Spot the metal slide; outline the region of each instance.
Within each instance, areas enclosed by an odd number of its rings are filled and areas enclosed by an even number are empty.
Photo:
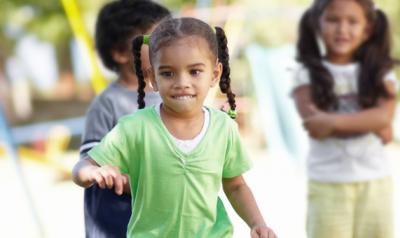
[[[35,206],[30,190],[23,172],[21,166],[19,158],[15,144],[13,138],[13,136],[7,121],[2,107],[0,105],[0,144],[5,145],[6,157],[11,159],[18,177],[20,179],[20,183],[27,199],[31,211],[32,217],[36,225],[40,237],[46,237],[42,223],[40,219],[39,214]]]
[[[282,155],[282,153],[296,160],[303,160],[308,149],[308,143],[307,136],[301,124],[301,120],[298,115],[295,108],[293,99],[291,97],[291,78],[293,77],[294,57],[294,51],[293,47],[289,46],[273,49],[269,49],[256,45],[251,45],[245,51],[251,67],[252,77],[253,81],[259,108],[259,114],[263,122],[263,128],[271,153],[275,155]]]

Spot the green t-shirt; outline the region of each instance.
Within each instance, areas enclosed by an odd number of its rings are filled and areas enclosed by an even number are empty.
[[[121,118],[118,123],[97,146],[88,153],[99,165],[113,165],[119,167],[122,173],[129,174],[132,194],[132,215],[128,227],[128,237],[141,238],[160,238],[164,237],[177,238],[219,238],[232,237],[233,229],[222,203],[218,197],[222,179],[241,175],[250,168],[250,162],[240,140],[237,124],[224,113],[218,110],[207,108],[210,112],[210,124],[204,137],[195,149],[191,152],[186,154],[178,149],[154,107],[150,107]]]

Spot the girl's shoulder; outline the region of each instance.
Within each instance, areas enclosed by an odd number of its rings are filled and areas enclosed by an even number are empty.
[[[157,115],[155,111],[154,106],[150,107],[147,107],[142,109],[138,109],[138,110],[134,112],[121,117],[118,121],[118,124],[120,124],[124,126],[129,126],[146,124],[150,122],[155,119]]]
[[[207,107],[207,108],[210,113],[210,122],[212,126],[218,128],[222,130],[222,128],[228,128],[237,127],[237,122],[228,115],[227,112],[218,109]]]
[[[232,120],[226,112],[219,109],[212,108],[210,107],[206,107],[206,108],[210,113],[211,116],[215,117],[220,120],[228,120],[228,119],[232,121]]]
[[[384,78],[384,80],[387,80],[397,82],[397,77],[395,72],[394,69],[390,69],[392,70],[389,70],[386,74]]]
[[[397,92],[399,89],[399,83],[395,72],[394,69],[390,69],[392,70],[389,70],[386,74],[383,79],[384,81],[391,82],[393,85],[394,90]]]
[[[309,71],[307,67],[301,63],[296,63],[294,64],[293,64],[288,67],[288,72],[289,70],[292,79],[291,82],[291,86],[292,90],[304,85],[309,85],[311,81],[310,79],[310,75]]]
[[[299,62],[292,62],[287,66],[287,70],[292,73],[295,73],[303,70],[307,70],[306,66],[303,63]]]

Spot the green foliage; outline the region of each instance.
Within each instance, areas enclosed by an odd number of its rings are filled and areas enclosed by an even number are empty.
[[[160,1],[160,3],[166,6],[171,10],[176,11],[180,10],[182,7],[189,6],[195,6],[196,4],[196,0],[162,0],[164,1]]]
[[[61,0],[17,0],[7,1],[0,1],[0,30],[2,33],[0,36],[0,52],[4,52],[0,56],[0,64],[2,65],[6,57],[12,54],[16,41],[22,36],[29,33],[37,36],[44,41],[52,43],[56,48],[61,69],[67,69],[70,67],[68,51],[70,41],[73,37],[73,33],[67,17],[64,10]],[[76,0],[84,20],[86,20],[86,16],[92,13],[97,14],[97,10],[106,2],[105,0],[93,1],[82,1]],[[85,22],[86,28],[90,31],[89,21]]]

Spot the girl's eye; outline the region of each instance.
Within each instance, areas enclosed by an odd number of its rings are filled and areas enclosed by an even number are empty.
[[[190,74],[194,76],[196,76],[200,75],[202,71],[197,69],[192,69],[194,70],[190,70]]]
[[[354,25],[358,23],[359,22],[355,19],[349,19],[349,23],[352,25]]]
[[[170,71],[165,71],[158,73],[163,77],[165,77],[169,78],[174,76],[174,73]]]
[[[338,18],[336,17],[328,17],[326,18],[327,22],[329,22],[334,23],[338,21]]]

